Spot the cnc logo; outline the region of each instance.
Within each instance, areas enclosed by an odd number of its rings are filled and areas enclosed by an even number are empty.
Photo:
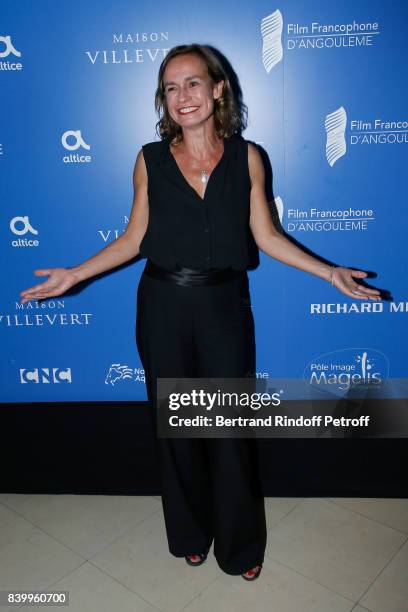
[[[11,219],[9,226],[12,233],[18,236],[23,236],[29,232],[34,235],[38,235],[38,230],[32,227],[28,216],[17,216]],[[39,240],[32,240],[24,238],[19,238],[10,242],[13,247],[30,247],[39,245]]]
[[[348,348],[324,354],[310,361],[304,370],[303,377],[304,381],[316,388],[321,387],[322,391],[337,393],[356,389],[373,390],[380,387],[385,379],[389,377],[389,360],[383,353],[375,349],[355,348]]]
[[[20,384],[30,384],[28,383],[36,384],[47,384],[70,383],[72,382],[71,372],[71,368],[64,369],[58,368],[36,368],[32,369],[20,368]]]
[[[10,55],[20,58],[22,54],[14,46],[11,40],[11,35],[4,36],[0,35],[0,71],[10,71],[21,70],[23,66],[22,66],[21,62],[1,61],[2,59],[7,57]]]
[[[129,366],[118,363],[112,364],[109,368],[109,370],[104,382],[113,386],[119,382],[145,382],[145,374],[144,369],[140,368],[130,368]]]
[[[87,144],[83,138],[80,130],[69,130],[64,132],[61,138],[61,142],[64,148],[69,151],[77,151],[80,147],[88,151],[92,148]],[[63,163],[88,163],[92,161],[91,155],[83,155],[76,153],[71,153],[63,157]]]

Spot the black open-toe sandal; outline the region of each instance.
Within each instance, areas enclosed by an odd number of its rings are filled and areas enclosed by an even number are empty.
[[[262,565],[258,565],[253,568],[252,568],[243,574],[241,574],[242,578],[246,579],[244,580],[252,581],[258,578],[260,574],[262,569]]]
[[[191,566],[198,566],[205,562],[205,559],[206,561],[208,555],[209,549],[208,549],[203,553],[198,553],[193,555],[185,556],[185,559],[187,563]]]

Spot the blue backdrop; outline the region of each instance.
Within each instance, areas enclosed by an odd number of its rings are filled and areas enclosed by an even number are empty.
[[[405,185],[408,120],[406,109],[407,5],[404,1],[359,0],[339,4],[322,1],[282,0],[278,3],[208,0],[205,9],[189,2],[79,1],[2,1],[0,25],[0,76],[2,105],[0,139],[2,258],[4,268],[0,318],[2,402],[33,401],[146,400],[144,376],[135,342],[136,290],[145,259],[112,271],[72,295],[20,305],[19,292],[46,278],[33,276],[33,269],[77,265],[97,252],[125,230],[133,196],[132,171],[140,145],[156,139],[154,99],[159,64],[169,49],[178,44],[197,42],[215,46],[228,58],[238,76],[249,111],[249,126],[243,136],[264,148],[272,165],[274,201],[284,230],[311,251],[341,265],[377,272],[373,285],[391,291],[392,299],[378,303],[350,299],[321,279],[285,265],[261,253],[261,266],[249,273],[257,335],[257,372],[260,377],[298,379],[309,385],[330,384],[335,392],[349,393],[350,382],[399,380],[407,378],[406,318],[408,313]],[[386,393],[402,395],[404,386],[390,385]]]

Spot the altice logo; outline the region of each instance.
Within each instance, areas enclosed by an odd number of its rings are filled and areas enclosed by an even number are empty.
[[[8,36],[0,36],[0,43],[4,43],[5,47],[6,47],[4,51],[0,51],[0,58],[2,58],[6,57],[11,53],[17,57],[21,57],[21,52],[15,49],[12,42],[11,43],[11,38],[8,34]]]
[[[335,111],[327,115],[325,119],[325,128],[327,136],[326,143],[326,157],[329,164],[332,167],[339,158],[345,155],[346,151],[345,131],[347,123],[347,115],[343,105]]]
[[[87,150],[90,150],[91,146],[87,144],[83,138],[80,130],[69,130],[64,132],[61,138],[62,146],[69,151],[76,151],[81,147]],[[92,161],[92,157],[89,155],[72,154],[73,153],[64,156],[63,159],[64,163],[75,163],[88,162],[88,163]]]
[[[10,220],[9,227],[13,234],[21,238],[13,239],[11,243],[13,247],[26,247],[39,246],[39,240],[30,238],[23,238],[24,234],[30,233],[37,237],[38,233],[38,230],[34,228],[31,224],[28,216],[15,216]]]
[[[10,35],[4,36],[0,35],[0,60],[7,57],[11,54],[19,58],[22,56],[21,52],[16,49],[12,43]],[[8,61],[0,61],[0,70],[22,70],[22,64],[19,62],[16,63]],[[2,50],[2,45],[4,45],[6,49]]]
[[[269,74],[273,67],[282,60],[283,56],[282,38],[283,22],[283,18],[281,13],[278,9],[268,16],[262,19],[261,24],[261,31],[263,44],[262,51],[262,59],[266,72]]]

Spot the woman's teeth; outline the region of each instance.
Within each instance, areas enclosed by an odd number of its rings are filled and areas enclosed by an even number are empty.
[[[186,114],[194,111],[199,107],[184,107],[186,108],[179,109],[179,112],[183,114]]]

